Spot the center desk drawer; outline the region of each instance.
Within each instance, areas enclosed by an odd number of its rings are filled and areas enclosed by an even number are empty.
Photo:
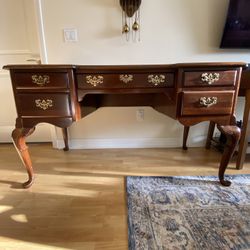
[[[174,73],[161,73],[143,74],[139,74],[127,73],[125,74],[80,74],[77,76],[78,86],[79,88],[90,89],[116,88],[131,88],[138,87],[142,88],[161,87],[173,87],[174,83]]]
[[[204,92],[200,91],[184,91],[182,96],[181,115],[224,115],[231,114],[232,110],[234,94],[234,91],[208,91]]]
[[[23,117],[28,116],[36,117],[38,116],[47,117],[45,116],[67,117],[71,116],[70,96],[66,93],[55,93],[51,94],[47,93],[45,94],[41,93],[23,94],[19,93],[17,96],[17,101],[18,105],[17,106],[19,115]]]
[[[68,88],[69,86],[69,80],[68,73],[66,72],[57,72],[59,73],[53,72],[35,72],[35,71],[31,73],[25,72],[16,72],[14,75],[14,81],[16,88],[34,88],[38,87],[49,88],[53,87],[54,88]]]
[[[208,86],[234,86],[236,81],[237,71],[235,70],[229,70],[227,71],[199,71],[191,72],[193,71],[188,72],[184,72],[184,87],[198,87],[203,86],[201,87]]]

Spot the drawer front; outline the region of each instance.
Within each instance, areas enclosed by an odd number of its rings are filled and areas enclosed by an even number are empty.
[[[53,87],[56,88],[68,88],[69,86],[69,80],[68,73],[64,72],[57,72],[59,73],[53,72],[35,72],[35,71],[31,73],[21,72],[16,72],[14,75],[14,83],[16,88],[34,88],[38,87],[49,88]]]
[[[78,84],[78,88],[91,89],[117,88],[145,88],[166,87],[172,87],[174,84],[174,73],[162,73],[142,74],[138,74],[128,73],[126,74],[81,74],[77,76]]]
[[[208,91],[204,92],[200,91],[184,91],[182,97],[181,115],[226,115],[231,114],[233,105],[234,91]]]
[[[205,87],[214,86],[234,86],[236,81],[237,71],[233,70],[229,71],[213,71],[185,72],[184,75],[184,86],[187,87],[193,87],[198,86],[196,87],[207,86]]]
[[[50,116],[63,117],[67,117],[71,116],[70,96],[66,93],[55,93],[51,94],[47,93],[45,94],[41,93],[29,94],[24,93],[26,94],[18,94],[17,97],[18,111],[19,115],[23,117],[26,116]]]

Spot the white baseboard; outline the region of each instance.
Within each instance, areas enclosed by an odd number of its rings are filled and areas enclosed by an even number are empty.
[[[104,148],[102,149],[109,148],[170,148],[181,147],[182,145],[182,138],[141,138],[133,139],[135,138],[131,139],[75,139],[69,140],[69,147],[72,149],[99,149]],[[189,148],[190,147],[201,147],[205,145],[205,137],[204,139],[198,142],[192,142],[188,143]],[[64,143],[62,139],[58,139],[54,145],[54,147],[58,148],[62,148],[64,147]]]
[[[248,146],[246,153],[249,154],[250,152],[250,147]]]
[[[7,71],[1,70],[0,71],[0,78],[8,78],[9,77],[9,73]]]
[[[0,126],[0,143],[12,143],[11,132],[12,134],[12,132],[15,127],[13,126]]]
[[[100,139],[69,139],[69,147],[72,149],[99,149],[104,148],[102,149],[109,148],[174,148],[182,146],[182,136],[176,138],[132,138]],[[12,142],[11,137],[11,133],[14,128],[13,126],[2,126],[0,136],[0,143]],[[202,136],[192,137],[190,136],[187,143],[188,147],[203,147],[205,144],[206,136]],[[64,148],[64,142],[62,139],[58,139],[54,135],[53,140],[53,148]],[[40,137],[36,138],[27,141],[33,141],[37,142],[48,141],[48,139],[42,141]]]
[[[27,137],[27,142],[51,142],[50,125],[46,124],[39,124],[36,126],[36,130],[31,136]],[[15,126],[14,125],[12,126],[0,126],[0,143],[12,143],[12,139],[11,136],[13,129],[14,131]]]

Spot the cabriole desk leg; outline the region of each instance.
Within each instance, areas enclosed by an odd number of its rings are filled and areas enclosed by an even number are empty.
[[[215,122],[210,121],[209,126],[207,138],[206,143],[206,149],[210,149],[211,143],[211,139],[212,141],[215,126]]]
[[[183,139],[183,147],[182,145],[183,150],[187,150],[188,149],[187,146],[187,140],[189,132],[190,127],[188,126],[184,126]]]
[[[226,136],[227,140],[222,157],[220,164],[219,171],[219,177],[220,183],[224,186],[230,186],[231,184],[231,182],[227,180],[224,179],[224,174],[230,160],[239,141],[240,140],[241,130],[236,126],[231,125],[223,126],[217,125],[218,129]]]
[[[24,165],[26,169],[28,174],[28,178],[29,178],[27,182],[23,183],[23,187],[26,188],[28,188],[33,184],[34,180],[34,174],[30,157],[27,145],[26,146],[25,138],[30,135],[34,132],[35,128],[15,128],[12,133],[13,143]]]
[[[68,133],[67,128],[62,128],[63,137],[65,146],[63,150],[65,151],[69,151],[68,137]]]

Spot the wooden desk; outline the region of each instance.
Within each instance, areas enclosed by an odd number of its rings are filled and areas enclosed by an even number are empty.
[[[222,185],[230,185],[229,181],[224,180],[224,173],[230,158],[240,137],[240,131],[235,125],[234,113],[242,68],[246,63],[195,63],[191,64],[155,65],[121,66],[41,65],[8,65],[3,67],[10,71],[17,112],[16,127],[12,134],[13,141],[28,173],[29,179],[24,184],[25,188],[31,186],[34,180],[34,174],[30,157],[24,138],[33,133],[37,124],[43,122],[49,123],[64,129],[65,144],[67,150],[67,137],[66,128],[72,124],[100,107],[107,106],[151,106],[156,110],[178,121],[187,127],[203,121],[211,121],[218,124],[219,129],[228,137],[230,142],[222,157],[219,169],[219,178]]]

